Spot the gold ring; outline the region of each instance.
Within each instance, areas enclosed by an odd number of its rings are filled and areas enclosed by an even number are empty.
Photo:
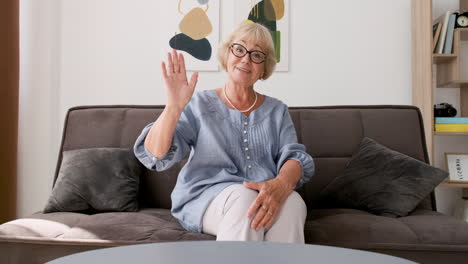
[[[267,213],[268,213],[271,217],[272,213],[268,211]]]
[[[264,205],[263,204],[262,209],[265,209],[263,210],[268,211],[268,208]]]

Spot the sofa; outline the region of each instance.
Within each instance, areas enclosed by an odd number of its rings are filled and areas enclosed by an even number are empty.
[[[407,216],[393,217],[378,215],[357,208],[342,208],[330,206],[321,196],[323,189],[342,174],[363,138],[369,137],[391,149],[425,163],[429,162],[422,119],[419,109],[412,106],[377,105],[367,106],[290,107],[290,113],[296,129],[299,142],[305,145],[309,154],[314,158],[316,171],[312,179],[298,190],[309,209],[304,231],[306,243],[350,248],[370,251],[402,257],[421,263],[466,263],[468,259],[468,223],[437,212],[433,188]],[[2,263],[42,263],[66,255],[94,249],[145,243],[200,240],[215,240],[213,235],[186,232],[170,212],[171,204],[170,195],[179,171],[187,158],[167,171],[157,172],[143,168],[139,177],[138,204],[140,208],[135,212],[96,212],[92,213],[72,212],[35,213],[0,225],[0,257]],[[118,105],[114,106],[85,106],[70,108],[66,117],[54,181],[55,185],[61,168],[64,151],[93,148],[127,148],[131,150],[136,139],[143,127],[157,118],[165,106],[138,106]]]

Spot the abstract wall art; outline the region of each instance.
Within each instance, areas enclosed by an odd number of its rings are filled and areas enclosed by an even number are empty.
[[[219,0],[172,0],[170,1],[160,1],[161,8],[160,11],[160,23],[164,25],[162,33],[162,40],[166,43],[162,51],[162,58],[165,59],[167,51],[174,49],[181,51],[184,55],[187,70],[192,71],[218,71],[218,64],[216,56],[219,40],[219,15],[220,5]]]
[[[288,71],[289,59],[288,45],[289,39],[289,0],[236,0],[235,14],[236,22],[237,24],[243,22],[252,22],[259,23],[267,27],[270,31],[274,42],[277,62],[276,71]]]

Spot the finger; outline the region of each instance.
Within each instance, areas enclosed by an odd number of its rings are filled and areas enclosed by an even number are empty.
[[[179,61],[180,71],[185,77],[186,75],[186,69],[184,57],[182,53],[179,53]]]
[[[257,228],[254,229],[257,230],[263,227],[265,227],[266,229],[266,226],[265,225],[268,220],[269,222],[271,217],[267,214],[269,213],[265,213],[265,214],[260,222],[259,224],[258,222]]]
[[[267,227],[267,223],[274,217],[274,214],[277,210],[273,208],[275,206],[271,206],[267,209],[269,210],[263,210],[265,211],[265,215],[264,216],[258,225],[258,228],[265,227],[265,228]]]
[[[259,208],[263,201],[260,196],[257,196],[257,197],[254,201],[249,208],[247,212],[247,217],[250,219],[259,209]]]
[[[265,216],[267,211],[262,209],[260,209],[259,211],[258,209],[256,216],[255,215],[254,219],[251,224],[251,228],[255,229],[257,231],[261,228],[260,224]]]
[[[197,83],[198,79],[198,72],[196,72],[192,74],[189,84],[189,87],[192,89],[194,89]]]
[[[277,217],[277,212],[279,211],[275,210],[275,212],[272,212],[271,216],[270,214],[270,219],[264,224],[265,228],[269,229],[272,225],[274,221]]]
[[[255,182],[243,182],[243,185],[247,188],[255,190],[260,190],[261,188],[261,183]]]
[[[172,55],[174,67],[174,71],[175,73],[179,73],[180,72],[180,68],[178,60],[178,56],[176,50],[174,49],[173,48]]]
[[[168,52],[168,74],[169,76],[173,74],[174,70],[174,67],[172,58],[172,54]]]
[[[161,64],[162,72],[164,79],[167,79],[168,77],[166,67],[164,60]]]

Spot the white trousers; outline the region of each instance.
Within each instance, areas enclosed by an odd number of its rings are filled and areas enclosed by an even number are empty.
[[[307,212],[305,203],[302,198],[297,192],[293,191],[289,196],[283,205],[276,219],[269,229],[261,228],[257,231],[249,226],[255,215],[249,219],[247,217],[247,211],[258,195],[257,191],[249,189],[240,184],[233,184],[224,189],[210,204],[206,210],[203,217],[203,233],[205,233],[217,236],[216,240],[221,241],[265,241],[295,243],[304,243],[304,228]]]

